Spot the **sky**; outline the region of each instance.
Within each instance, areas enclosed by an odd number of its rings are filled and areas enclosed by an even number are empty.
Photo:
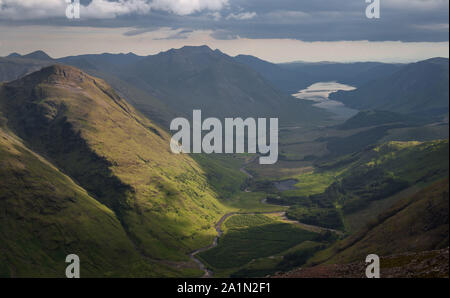
[[[139,55],[147,55],[187,45],[207,45],[231,55],[248,54],[273,62],[308,61],[337,61],[341,62],[362,61],[409,62],[439,56],[448,58],[449,44],[449,0],[443,0],[81,0],[79,20],[66,18],[67,2],[76,0],[0,0],[0,57],[15,52],[24,54],[37,50],[43,50],[53,57],[105,52],[118,53],[134,52]],[[366,17],[367,1],[380,1],[380,19],[370,19]]]

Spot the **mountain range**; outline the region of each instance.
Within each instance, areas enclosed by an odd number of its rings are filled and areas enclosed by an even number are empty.
[[[249,66],[260,73],[265,78],[279,89],[289,94],[293,94],[317,82],[324,82],[335,81],[344,84],[359,87],[368,82],[393,73],[401,67],[401,64],[393,64],[373,62],[343,63],[323,62],[313,63],[299,62],[276,64],[262,60],[256,57],[247,55],[239,55],[234,58],[239,62]]]
[[[23,59],[24,67],[30,70],[34,70],[34,63],[41,65],[47,65],[58,63],[75,66],[92,75],[102,78],[147,116],[166,127],[175,116],[191,117],[194,109],[201,109],[205,117],[213,116],[218,118],[231,117],[278,117],[283,124],[310,123],[324,120],[329,116],[327,112],[314,107],[309,102],[299,101],[276,88],[256,71],[218,50],[213,51],[208,46],[200,47],[186,47],[176,50],[171,50],[155,55],[143,57],[132,54],[114,54],[84,55],[52,59],[40,52],[13,58],[17,60]],[[4,58],[4,62],[0,63],[0,67],[6,73],[9,68],[7,62],[12,58]],[[16,79],[20,75],[13,73],[3,76],[3,80]]]

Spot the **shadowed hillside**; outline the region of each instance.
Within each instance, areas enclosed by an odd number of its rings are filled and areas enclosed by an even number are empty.
[[[396,72],[391,75],[370,82],[356,90],[347,92],[337,92],[329,98],[340,101],[349,106],[358,109],[366,109],[387,110],[393,112],[417,114],[417,115],[430,117],[435,116],[448,116],[449,102],[449,60],[445,58],[435,58],[406,65]]]
[[[276,64],[265,61],[253,56],[243,55],[237,55],[234,59],[241,63],[249,66],[260,74],[279,89],[289,94],[293,94],[315,83],[333,81],[358,87],[363,85],[368,82],[393,73],[399,69],[401,65],[395,64],[389,64],[373,62],[345,63],[321,62],[317,63],[297,62],[280,64]]]
[[[323,120],[327,114],[313,107],[309,103],[301,102],[277,90],[261,76],[249,67],[237,62],[231,57],[217,50],[213,51],[207,46],[200,47],[184,47],[180,49],[174,49],[155,55],[146,57],[125,68],[125,72],[136,86],[149,92],[166,103],[174,110],[190,116],[193,109],[201,109],[205,116],[224,117],[279,117],[282,123],[304,123]]]

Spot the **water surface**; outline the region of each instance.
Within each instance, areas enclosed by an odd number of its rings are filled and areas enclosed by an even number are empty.
[[[345,91],[349,91],[357,89],[355,87],[335,82],[319,82],[312,85],[305,89],[301,90],[297,93],[292,95],[295,97],[302,100],[309,100],[315,102],[314,106],[324,109],[335,114],[335,118],[340,119],[347,119],[353,116],[358,113],[358,111],[345,106],[343,103],[329,99],[330,94],[334,93],[341,90]]]

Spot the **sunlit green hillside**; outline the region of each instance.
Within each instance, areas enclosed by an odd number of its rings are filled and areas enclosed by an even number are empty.
[[[65,66],[51,66],[19,80],[3,85],[0,92],[0,110],[3,115],[1,122],[23,139],[28,147],[46,157],[84,189],[97,201],[105,205],[105,210],[112,209],[111,215],[121,224],[116,228],[121,228],[140,255],[150,259],[160,259],[178,261],[187,261],[189,252],[210,242],[215,234],[214,223],[227,211],[216,198],[216,194],[209,186],[202,170],[189,156],[171,154],[168,134],[141,115],[105,83],[74,68]],[[9,197],[20,202],[20,197]]]

